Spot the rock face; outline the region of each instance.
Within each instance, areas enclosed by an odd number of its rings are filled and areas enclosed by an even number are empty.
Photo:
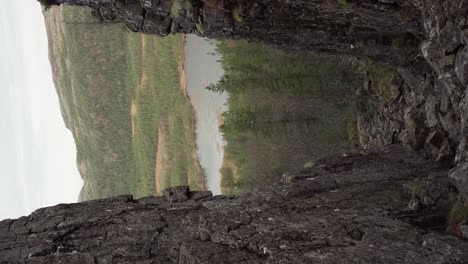
[[[398,145],[391,145],[365,156],[354,156],[322,160],[317,166],[283,176],[285,183],[240,196],[224,197],[211,197],[209,193],[192,193],[185,186],[164,191],[165,197],[152,197],[136,200],[129,196],[40,209],[28,217],[0,222],[0,263],[341,263],[345,260],[350,263],[468,263],[468,244],[444,233],[451,198],[462,194],[467,200],[468,123],[467,57],[468,37],[468,0],[355,1],[205,0],[40,0],[47,5],[66,4],[89,6],[102,19],[125,23],[133,31],[163,35],[176,32],[193,33],[210,37],[244,38],[290,49],[298,49],[368,57],[397,67],[387,99],[378,106],[372,124],[364,128],[366,148],[401,142],[439,162],[440,166]],[[466,221],[458,227],[466,237]]]
[[[450,194],[454,189],[446,177],[447,171],[398,145],[392,145],[366,156],[360,155],[322,160],[314,167],[284,175],[284,183],[259,191],[238,196],[212,196],[208,193],[190,192],[186,186],[165,191],[166,197],[151,197],[135,200],[130,195],[75,204],[64,204],[38,210],[29,216],[0,222],[0,263],[227,263],[341,263],[345,260],[349,263],[468,263],[467,243],[439,232],[443,227]],[[418,203],[417,207],[407,207],[410,201]]]
[[[449,175],[450,179],[452,179],[457,187],[461,194],[466,198],[468,197],[468,162],[465,162],[452,169]]]
[[[376,146],[398,142],[402,142],[416,150],[424,149],[427,156],[448,166],[460,167],[453,170],[452,177],[458,189],[462,192],[464,197],[468,197],[468,193],[465,180],[461,180],[460,172],[464,170],[468,155],[467,137],[468,133],[468,94],[467,71],[468,59],[467,55],[468,41],[468,1],[414,1],[422,13],[422,21],[426,39],[421,44],[421,58],[414,60],[410,67],[398,67],[389,92],[393,96],[377,103],[377,112],[373,120],[362,121],[364,134],[364,147],[371,149]],[[378,92],[371,89],[364,89],[369,94],[374,95]]]
[[[48,6],[64,4],[92,7],[96,15],[104,19],[123,23],[133,31],[150,34],[167,35],[171,33],[194,33],[212,38],[248,39],[290,49],[310,50],[337,54],[343,54],[369,57],[382,62],[399,65],[409,63],[419,52],[419,45],[423,38],[420,13],[411,0],[376,1],[368,0],[339,1],[335,0],[317,1],[247,0],[130,0],[39,0]]]

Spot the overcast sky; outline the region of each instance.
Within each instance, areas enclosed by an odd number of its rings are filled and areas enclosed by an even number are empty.
[[[40,6],[35,0],[0,0],[1,5],[0,14],[0,168],[0,219],[13,218],[28,214],[38,208],[61,203],[76,202],[82,185],[82,181],[76,167],[76,149],[71,133],[65,127],[60,111],[58,98],[53,84],[48,56],[47,39],[43,17]]]

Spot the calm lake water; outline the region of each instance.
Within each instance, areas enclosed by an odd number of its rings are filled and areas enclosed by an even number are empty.
[[[221,114],[227,110],[228,93],[214,93],[205,89],[210,83],[217,83],[220,78],[224,75],[224,71],[219,61],[221,56],[216,52],[215,42],[193,35],[188,35],[186,39],[185,50],[185,68],[187,80],[187,92],[196,113],[196,131],[197,135],[196,142],[198,159],[205,173],[208,189],[216,195],[221,193],[221,180],[220,169],[222,165],[224,157],[224,148],[225,142],[218,126],[222,123]]]

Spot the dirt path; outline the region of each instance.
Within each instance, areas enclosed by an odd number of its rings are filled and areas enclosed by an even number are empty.
[[[187,82],[185,68],[185,43],[185,35],[184,38],[184,45],[182,45],[182,47],[179,53],[178,63],[178,67],[179,79],[180,87],[185,97],[189,102],[190,100],[189,96],[188,98],[187,89]]]
[[[146,44],[146,38],[144,34],[141,34],[141,51],[142,63],[144,66],[146,55],[146,50],[145,52]]]
[[[225,168],[229,168],[232,172],[235,180],[239,180],[240,179],[238,169],[236,165],[231,161],[227,159],[225,159],[224,158],[222,167]]]
[[[145,72],[143,71],[140,81],[140,88],[143,89],[145,85],[147,80],[147,76]]]
[[[147,80],[147,76],[145,71],[146,57],[145,46],[146,48],[146,39],[144,35],[142,33],[141,36],[141,50],[142,68],[142,75],[140,81],[140,88],[143,89],[145,85]]]
[[[218,113],[217,119],[218,127],[220,127],[224,125],[224,119],[222,113]]]
[[[155,174],[155,189],[158,194],[161,194],[162,190],[162,171],[163,166],[167,161],[167,160],[166,137],[168,132],[164,125],[161,125],[158,130],[158,142],[156,150]]]
[[[135,117],[137,113],[137,108],[134,100],[132,100],[131,105],[131,111],[130,109],[131,115],[131,121],[132,133],[132,137],[134,137],[136,131],[135,128],[136,130],[135,123]]]

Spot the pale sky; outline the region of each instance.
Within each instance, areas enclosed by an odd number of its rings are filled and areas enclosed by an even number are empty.
[[[66,129],[60,112],[59,103],[52,79],[48,54],[47,39],[43,17],[40,5],[35,0],[0,0],[1,5],[0,14],[0,162],[1,169],[0,178],[0,220],[7,218],[14,218],[28,214],[41,207],[64,203],[76,202],[83,183],[76,166],[76,148],[70,131]]]

